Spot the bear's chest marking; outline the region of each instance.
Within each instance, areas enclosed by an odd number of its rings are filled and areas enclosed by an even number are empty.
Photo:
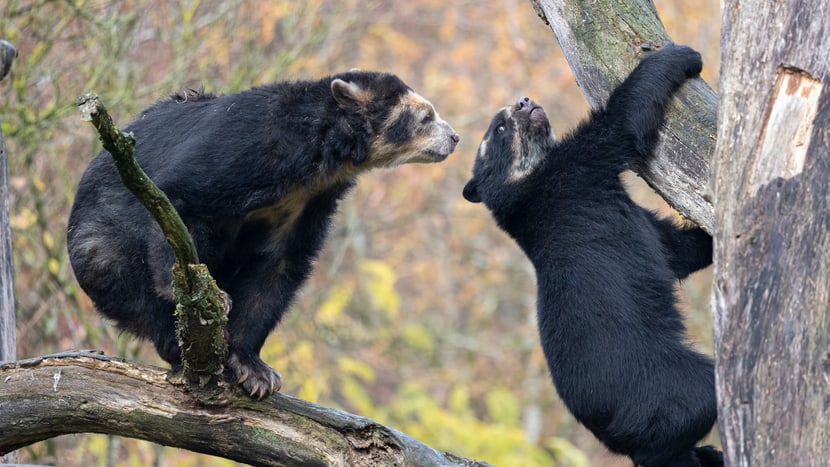
[[[302,188],[294,188],[274,204],[254,210],[246,215],[242,226],[255,226],[259,229],[267,230],[267,234],[262,237],[261,243],[256,249],[259,253],[279,254],[283,253],[284,246],[289,236],[294,229],[299,219],[312,197],[312,193]]]

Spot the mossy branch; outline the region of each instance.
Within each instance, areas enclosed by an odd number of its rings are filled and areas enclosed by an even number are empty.
[[[223,380],[224,363],[227,356],[227,344],[224,334],[230,302],[216,284],[205,265],[200,264],[195,246],[183,221],[164,192],[156,186],[139,165],[135,157],[135,139],[132,134],[120,131],[111,118],[97,95],[89,93],[79,98],[79,108],[85,121],[91,121],[97,130],[104,148],[110,153],[123,183],[147,209],[158,223],[173,250],[176,260],[171,270],[173,291],[177,301],[176,312],[176,333],[181,350],[185,378],[191,390],[198,391],[200,399],[205,403],[221,403],[225,387]]]
[[[134,156],[135,140],[133,134],[120,131],[111,118],[97,95],[88,93],[79,99],[79,107],[84,121],[91,121],[98,132],[103,146],[111,155],[123,183],[138,199],[144,205],[159,224],[178,261],[182,264],[199,264],[198,254],[185,225],[165,193],[156,186],[138,164]]]

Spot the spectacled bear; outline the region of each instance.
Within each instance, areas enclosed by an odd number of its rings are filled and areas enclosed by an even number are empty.
[[[643,60],[625,81],[614,90],[604,108],[595,111],[572,134],[557,142],[544,109],[526,97],[496,113],[481,142],[469,181],[462,194],[470,202],[483,202],[502,229],[511,235],[534,264],[538,287],[538,324],[543,349],[557,392],[572,414],[613,452],[629,456],[637,466],[674,466],[721,465],[720,453],[710,446],[695,448],[696,443],[710,431],[717,417],[713,361],[690,347],[674,294],[675,282],[712,263],[712,238],[700,228],[679,227],[632,202],[618,176],[625,170],[642,168],[652,156],[667,103],[678,87],[703,69],[700,55],[691,48],[669,44]]]
[[[228,368],[251,396],[261,398],[280,388],[282,377],[258,357],[269,331],[274,329],[312,269],[312,263],[326,236],[328,225],[338,203],[355,183],[356,175],[374,168],[443,161],[454,151],[460,136],[439,116],[432,104],[394,75],[379,72],[353,71],[311,81],[281,82],[219,97],[201,92],[190,92],[163,100],[143,111],[125,130],[136,135],[135,155],[140,165],[172,201],[192,235],[200,258],[232,301],[228,324],[229,346]],[[101,313],[121,329],[153,342],[160,356],[176,368],[182,361],[175,335],[170,270],[175,258],[155,220],[122,184],[109,154],[103,150],[91,163],[80,182],[68,224],[68,251],[77,280]]]

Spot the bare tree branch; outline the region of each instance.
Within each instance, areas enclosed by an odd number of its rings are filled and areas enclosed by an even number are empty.
[[[488,464],[437,451],[399,432],[368,419],[279,394],[257,402],[246,397],[234,398],[224,407],[202,405],[194,396],[169,383],[167,371],[89,352],[69,352],[0,365],[0,385],[3,395],[0,411],[0,454],[62,434],[90,432],[121,435],[218,456],[254,465],[275,466],[319,465],[348,466],[396,465],[401,466],[484,466]]]

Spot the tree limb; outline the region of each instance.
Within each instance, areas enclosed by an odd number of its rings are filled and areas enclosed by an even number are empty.
[[[397,465],[402,466],[484,466],[488,464],[437,451],[399,432],[368,419],[279,394],[261,401],[253,401],[246,397],[234,398],[224,407],[204,406],[191,395],[170,383],[167,371],[156,367],[141,366],[124,360],[82,351],[47,356],[0,365],[0,421],[0,454],[46,439],[63,434],[88,432],[121,435],[218,456],[253,465],[270,466],[320,465],[351,466]]]
[[[7,155],[4,135],[0,127],[0,362],[16,360],[15,335],[14,281],[13,255],[9,211]],[[15,47],[6,41],[0,39],[0,82],[4,78],[10,69],[16,53]]]
[[[596,0],[589,2],[573,0],[530,0],[539,16],[552,28],[576,77],[577,82],[593,109],[605,103],[615,85],[621,82],[636,65],[643,51],[670,41],[658,16],[651,0],[634,0],[627,2],[608,0]],[[708,163],[714,150],[717,118],[717,96],[702,79],[697,78],[684,85],[668,110],[666,127],[662,132],[655,159],[641,175],[669,204],[709,232],[713,233],[714,217],[708,186]]]
[[[91,121],[99,133],[103,146],[111,155],[122,182],[148,210],[161,228],[176,257],[171,273],[173,291],[176,298],[176,335],[181,348],[184,374],[190,390],[198,392],[198,396],[203,403],[214,404],[224,404],[226,385],[223,379],[224,365],[228,350],[224,333],[230,301],[218,287],[205,265],[199,263],[197,251],[187,228],[165,193],[157,187],[139,165],[135,157],[135,139],[133,135],[121,132],[110,117],[97,95],[89,93],[79,98],[79,107],[84,120]]]
[[[0,363],[7,361],[15,361],[16,355],[15,313],[14,302],[14,275],[12,241],[9,212],[7,156],[4,136],[0,124]],[[17,52],[15,46],[4,40],[0,40],[0,82],[10,70]],[[7,455],[0,454],[0,464],[17,462],[17,453],[11,453]]]
[[[79,97],[78,104],[83,120],[92,122],[98,132],[103,146],[112,156],[120,177],[125,185],[148,210],[160,225],[168,242],[174,250],[176,258],[184,264],[199,264],[198,254],[182,220],[164,192],[156,186],[138,164],[134,156],[135,137],[130,133],[121,132],[110,117],[99,97],[91,92]]]

